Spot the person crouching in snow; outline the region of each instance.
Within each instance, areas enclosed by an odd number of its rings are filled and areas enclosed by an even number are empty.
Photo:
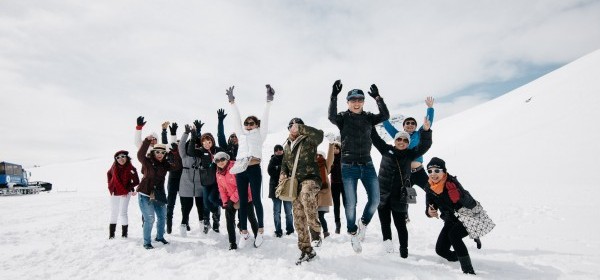
[[[225,210],[226,224],[229,240],[229,250],[234,250],[238,248],[236,243],[235,220],[236,211],[240,208],[240,198],[239,198],[235,175],[229,172],[235,162],[231,160],[229,154],[221,151],[214,155],[214,162],[217,166],[217,170],[216,177],[220,196]],[[252,197],[249,185],[247,188],[248,198],[247,214],[255,239],[258,232],[258,225],[254,210],[252,203]],[[240,243],[244,247],[247,243]]]
[[[146,154],[150,145],[151,141],[154,137],[150,134],[143,142],[137,154],[138,159],[142,165],[142,171],[143,177],[137,189],[139,205],[144,219],[143,228],[144,248],[149,249],[153,249],[151,242],[151,233],[156,215],[157,221],[157,234],[155,240],[167,245],[168,243],[164,238],[166,216],[166,207],[167,201],[164,184],[166,175],[168,171],[176,171],[182,168],[180,156],[175,146],[171,151],[174,158],[172,162],[167,161],[165,157],[167,152],[166,145],[162,144],[155,144],[147,157]]]
[[[475,274],[467,248],[462,240],[465,237],[469,234],[464,226],[455,215],[456,211],[463,207],[471,209],[477,206],[477,201],[462,186],[455,177],[447,173],[445,162],[441,158],[434,157],[427,165],[427,171],[429,175],[428,185],[425,189],[426,193],[426,215],[431,218],[436,218],[440,217],[444,221],[444,225],[438,237],[436,245],[436,253],[451,262],[459,261],[464,274]],[[480,246],[479,239],[475,239],[479,246]],[[454,251],[450,251],[450,247],[454,247]],[[438,210],[442,212],[438,216]]]
[[[293,176],[291,173],[294,169],[294,163],[298,153],[298,159],[295,177],[298,182],[299,193],[297,198],[293,202],[293,211],[294,225],[298,234],[298,244],[301,254],[296,264],[313,259],[317,255],[311,245],[311,235],[314,237],[313,242],[320,243],[320,236],[321,226],[317,216],[317,210],[318,206],[317,195],[321,187],[321,179],[318,165],[316,161],[317,148],[323,140],[324,135],[323,131],[306,125],[300,118],[293,118],[288,124],[289,136],[284,145],[284,156],[281,167],[280,180]],[[309,235],[309,228],[314,233]]]
[[[432,146],[432,133],[430,129],[429,122],[426,118],[420,131],[421,139],[418,145],[412,149],[408,149],[411,140],[409,133],[403,131],[397,132],[394,138],[394,145],[387,145],[374,128],[372,129],[371,138],[375,147],[382,155],[378,178],[380,189],[380,200],[378,208],[378,213],[381,225],[384,245],[388,253],[394,253],[392,240],[391,223],[392,216],[398,233],[400,248],[400,257],[404,258],[408,258],[408,233],[406,225],[408,206],[406,199],[407,188],[413,187],[410,179],[411,173],[411,162],[423,155]]]
[[[136,168],[131,164],[131,159],[128,155],[128,151],[120,150],[114,154],[114,162],[107,173],[108,183],[108,187],[111,197],[111,211],[109,229],[109,239],[113,239],[115,236],[116,226],[118,218],[120,215],[122,227],[122,238],[128,238],[128,206],[131,196],[136,196],[135,188],[139,183],[139,177]]]

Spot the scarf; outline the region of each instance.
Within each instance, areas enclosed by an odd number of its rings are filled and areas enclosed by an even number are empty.
[[[444,188],[447,178],[447,174],[444,174],[442,178],[439,182],[435,183],[430,179],[428,181],[430,185],[430,189],[435,193],[439,195],[440,194],[443,192]]]

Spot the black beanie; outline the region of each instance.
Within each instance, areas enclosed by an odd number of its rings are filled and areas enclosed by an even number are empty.
[[[433,157],[427,165],[427,169],[434,168],[438,168],[442,169],[445,173],[447,173],[446,164],[445,166],[445,161],[437,157]]]
[[[283,146],[278,144],[274,146],[274,152],[281,150],[284,150]]]
[[[292,118],[289,122],[288,127],[288,131],[292,126],[294,124],[304,124],[303,120],[300,118],[294,117],[296,118]]]

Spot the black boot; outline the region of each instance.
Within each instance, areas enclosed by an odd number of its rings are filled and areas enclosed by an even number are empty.
[[[172,221],[171,219],[167,219],[166,224],[167,228],[166,230],[167,234],[171,234],[172,232]]]
[[[335,233],[338,234],[340,234],[341,227],[341,223],[338,221],[335,222],[336,226]]]
[[[237,249],[237,245],[234,241],[233,243],[230,243],[229,250],[235,250]]]
[[[203,232],[204,234],[208,234],[208,232],[210,228],[210,222],[209,220],[205,220],[203,223]]]
[[[473,269],[469,254],[466,256],[458,257],[459,263],[460,261],[461,268],[464,274],[471,274],[475,275],[474,269]]]
[[[127,238],[128,236],[128,225],[122,225],[122,238]]]
[[[213,224],[213,230],[218,233],[219,232],[220,222],[220,207],[216,212],[212,214]]]
[[[482,246],[481,241],[479,238],[475,238],[474,241],[476,242],[477,248],[477,249],[481,249]]]
[[[114,239],[115,235],[116,228],[116,224],[109,224],[109,239]]]
[[[407,258],[408,256],[408,249],[405,247],[400,247],[400,257],[403,258]]]

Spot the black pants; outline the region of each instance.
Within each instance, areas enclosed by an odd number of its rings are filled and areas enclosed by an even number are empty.
[[[327,223],[324,216],[327,212],[323,211],[318,211],[318,215],[320,223],[321,223],[322,231],[324,232],[328,232],[328,228]]]
[[[445,258],[449,260],[456,260],[456,257],[461,257],[468,256],[468,251],[462,239],[469,234],[460,221],[456,220],[452,221],[445,221],[444,225],[438,237],[436,245],[436,253],[440,256]],[[451,245],[454,249],[454,252],[450,251]]]
[[[233,208],[226,208],[225,213],[227,227],[228,237],[230,243],[236,243],[235,215],[237,210]],[[256,217],[254,211],[253,203],[249,201],[247,209],[247,215],[254,237],[256,237],[258,230],[258,225]]]
[[[389,206],[385,206],[387,207],[378,208],[378,213],[381,225],[381,229],[384,241],[392,239],[391,224],[391,218],[393,217],[394,224],[397,230],[399,240],[400,248],[408,248],[408,233],[406,225],[407,212],[398,212],[391,210]]]
[[[176,202],[177,194],[179,190],[179,186],[181,175],[181,171],[170,171],[169,174],[167,188],[168,189],[167,196],[167,223],[171,223]]]
[[[340,196],[341,194],[342,201],[345,205],[345,197],[343,183],[332,183],[331,186],[332,197],[333,199],[334,217],[336,225],[340,224]]]
[[[246,220],[249,213],[247,211],[249,202],[248,193],[248,185],[250,185],[252,200],[260,229],[264,227],[263,220],[263,208],[261,200],[261,194],[262,178],[261,167],[258,165],[251,165],[243,172],[236,174],[236,180],[240,202],[240,209],[239,213],[240,219],[240,228],[243,230],[247,230],[247,224]]]
[[[410,176],[411,181],[411,185],[417,185],[423,190],[425,189],[426,185],[428,182],[429,178],[423,166],[421,166],[413,173],[411,173],[411,178]]]
[[[204,210],[203,201],[202,197],[181,197],[180,195],[180,199],[182,214],[182,222],[180,223],[184,224],[189,225],[189,216],[192,209],[195,201],[198,214],[200,222],[201,221],[203,221],[203,214]]]
[[[210,214],[212,211],[214,222],[220,222],[220,213],[221,207],[220,209],[221,202],[217,184],[212,184],[214,185],[203,186],[203,191],[204,213],[204,225],[209,224],[210,218]]]

